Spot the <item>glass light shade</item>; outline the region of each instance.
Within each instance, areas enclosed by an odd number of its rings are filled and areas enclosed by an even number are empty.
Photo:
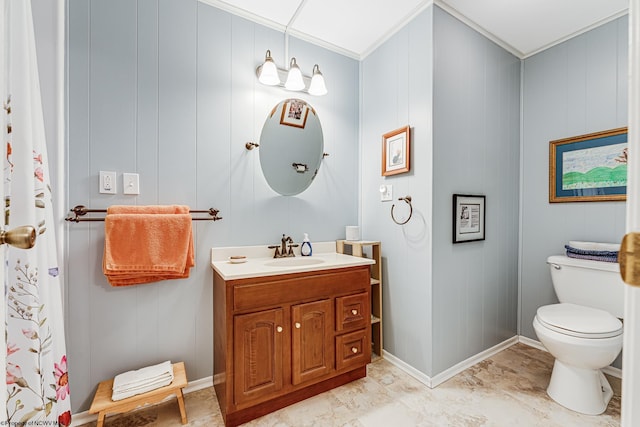
[[[305,86],[301,71],[297,65],[295,58],[291,58],[290,68],[287,76],[287,80],[285,84],[286,89],[294,91],[298,91],[303,90]]]
[[[316,64],[313,69],[313,73],[310,85],[308,91],[309,94],[316,96],[321,96],[326,94],[327,90],[323,76],[319,69],[319,66]]]
[[[258,77],[259,81],[263,84],[272,86],[274,85],[278,85],[281,83],[278,75],[278,71],[276,66],[270,54],[268,49],[265,57],[265,61],[258,69]]]

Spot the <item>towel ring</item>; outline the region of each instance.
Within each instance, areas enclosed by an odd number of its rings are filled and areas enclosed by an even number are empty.
[[[398,199],[398,200],[402,200],[406,202],[409,206],[410,212],[407,218],[407,219],[402,222],[399,222],[394,216],[394,210],[395,204],[392,205],[391,210],[391,215],[392,219],[395,223],[399,225],[403,225],[405,224],[411,219],[413,211],[412,206],[412,200],[411,196],[406,196]]]

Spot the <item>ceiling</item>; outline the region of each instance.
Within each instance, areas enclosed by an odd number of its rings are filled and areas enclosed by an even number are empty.
[[[520,58],[525,58],[567,39],[626,14],[629,0],[200,0],[254,21],[357,59],[362,59],[423,10],[434,3],[463,21]]]

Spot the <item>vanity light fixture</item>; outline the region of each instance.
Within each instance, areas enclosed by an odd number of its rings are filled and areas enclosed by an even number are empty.
[[[302,77],[302,73],[296,62],[296,57],[291,58],[289,70],[287,75],[287,79],[285,83],[285,88],[289,90],[295,91],[299,91],[305,88],[305,85]]]
[[[256,70],[258,77],[259,81],[264,84],[272,86],[281,84],[276,65],[271,56],[271,51],[267,49],[264,63]]]
[[[316,96],[320,96],[325,95],[327,91],[323,76],[319,69],[318,64],[314,64],[313,73],[308,91],[309,94]]]
[[[313,75],[310,77],[303,75],[298,65],[295,57],[291,58],[288,70],[278,68],[272,58],[270,50],[266,50],[265,60],[256,70],[256,74],[260,82],[266,85],[273,86],[280,86],[292,91],[303,91],[315,96],[321,96],[326,94],[327,90],[323,76],[317,64],[313,66]]]

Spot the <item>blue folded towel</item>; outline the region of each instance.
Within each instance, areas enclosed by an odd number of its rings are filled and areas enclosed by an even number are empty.
[[[616,263],[618,258],[618,251],[589,250],[579,249],[572,247],[568,245],[565,245],[566,255],[573,258],[584,259],[607,262],[611,262]]]

